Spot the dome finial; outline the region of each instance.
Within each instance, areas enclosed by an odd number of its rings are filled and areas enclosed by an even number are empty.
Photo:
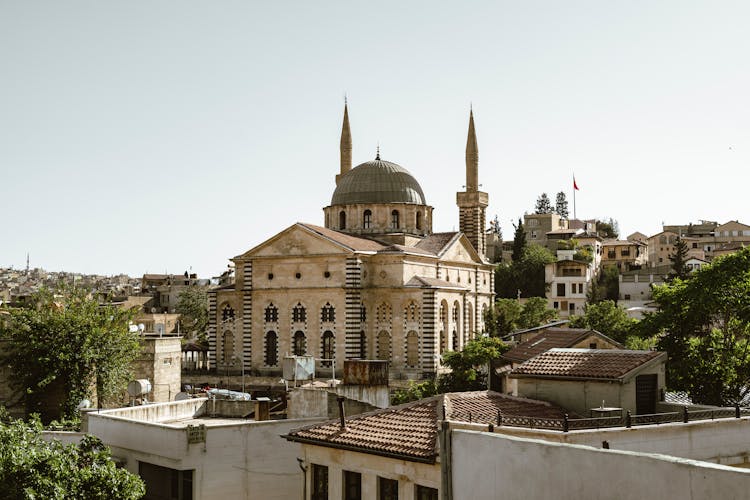
[[[375,161],[376,160],[380,160],[380,150],[379,141],[377,144],[376,155]]]

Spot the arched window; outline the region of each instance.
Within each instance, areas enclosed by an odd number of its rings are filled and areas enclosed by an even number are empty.
[[[447,341],[445,331],[441,330],[440,335],[440,343],[439,348],[441,356],[445,351],[447,347]]]
[[[418,335],[416,331],[411,331],[407,333],[406,344],[406,362],[407,366],[412,367],[418,367],[419,351],[419,346]]]
[[[394,229],[399,229],[400,224],[399,217],[399,213],[397,210],[393,210],[391,214],[391,228]]]
[[[384,302],[380,304],[377,308],[376,313],[376,322],[383,324],[389,324],[391,321],[391,308],[389,304]]]
[[[421,212],[418,211],[416,214],[416,228],[417,230],[421,230],[422,228],[422,216]]]
[[[359,359],[367,359],[367,353],[366,336],[364,331],[360,331],[359,338]]]
[[[335,322],[335,311],[334,307],[329,304],[331,303],[327,303],[321,310],[321,322]]]
[[[454,351],[458,351],[458,335],[456,330],[453,330],[452,337],[452,350]]]
[[[372,214],[371,210],[368,209],[364,211],[363,216],[363,228],[366,229],[370,229],[372,224]]]
[[[299,303],[292,309],[292,322],[306,322],[306,308]]]
[[[303,356],[306,352],[306,340],[304,332],[300,331],[296,331],[293,338],[293,354],[297,356]]]
[[[419,319],[419,307],[414,301],[410,301],[404,308],[404,317],[405,321],[410,322],[417,322]]]
[[[278,322],[278,308],[271,303],[265,309],[264,314],[264,318],[265,322]]]
[[[346,215],[345,211],[341,211],[339,214],[339,229],[346,229]]]
[[[226,364],[231,360],[234,354],[234,337],[232,331],[225,331],[222,337],[223,349],[223,360]]]
[[[229,305],[225,305],[222,310],[222,321],[230,321],[235,319],[235,313],[233,308]]]
[[[265,366],[276,366],[278,363],[278,339],[277,335],[274,331],[270,331],[266,333],[265,346]]]
[[[377,358],[380,360],[386,360],[390,361],[391,356],[390,347],[390,334],[384,330],[379,333],[378,337],[377,350]]]
[[[330,360],[334,358],[334,334],[329,330],[324,332],[322,339],[322,358]],[[323,362],[324,366],[329,366],[332,364],[327,361]]]

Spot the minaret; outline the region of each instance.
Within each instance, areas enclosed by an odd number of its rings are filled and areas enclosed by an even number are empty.
[[[466,148],[466,191],[457,193],[457,204],[460,212],[459,229],[465,234],[479,254],[483,257],[486,255],[486,238],[485,234],[486,216],[486,208],[488,204],[488,193],[479,191],[478,174],[478,150],[472,109],[470,111],[469,127]]]
[[[338,184],[339,177],[352,169],[352,141],[348,113],[348,105],[345,98],[345,104],[344,113],[340,143],[340,174],[336,176],[336,183]]]

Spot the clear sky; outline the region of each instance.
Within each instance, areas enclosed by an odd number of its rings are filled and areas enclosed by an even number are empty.
[[[0,266],[23,267],[29,251],[32,267],[102,274],[193,271],[204,277],[222,272],[228,261],[296,221],[320,224],[334,188],[344,95],[348,94],[355,165],[372,159],[379,141],[383,158],[404,166],[419,180],[434,211],[436,232],[457,229],[456,191],[462,190],[469,105],[473,102],[480,155],[480,181],[490,196],[488,219],[498,214],[506,240],[512,236],[512,221],[532,209],[540,192],[572,194],[572,174],[578,181],[577,217],[614,217],[624,236],[637,230],[650,235],[666,224],[735,219],[750,224],[747,196],[750,176],[750,3],[746,1],[587,1],[395,2],[127,1],[1,1],[0,17]]]

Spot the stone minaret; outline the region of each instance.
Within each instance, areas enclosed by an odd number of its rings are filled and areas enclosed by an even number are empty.
[[[340,142],[340,174],[336,176],[336,183],[338,184],[339,177],[352,169],[352,141],[348,113],[348,106],[345,100],[344,116],[343,120],[341,137]]]
[[[483,257],[486,255],[486,239],[485,235],[486,215],[486,208],[488,204],[488,193],[479,191],[478,174],[478,150],[472,109],[470,116],[466,150],[466,191],[457,193],[457,203],[460,212],[459,229],[465,234],[479,254]]]

